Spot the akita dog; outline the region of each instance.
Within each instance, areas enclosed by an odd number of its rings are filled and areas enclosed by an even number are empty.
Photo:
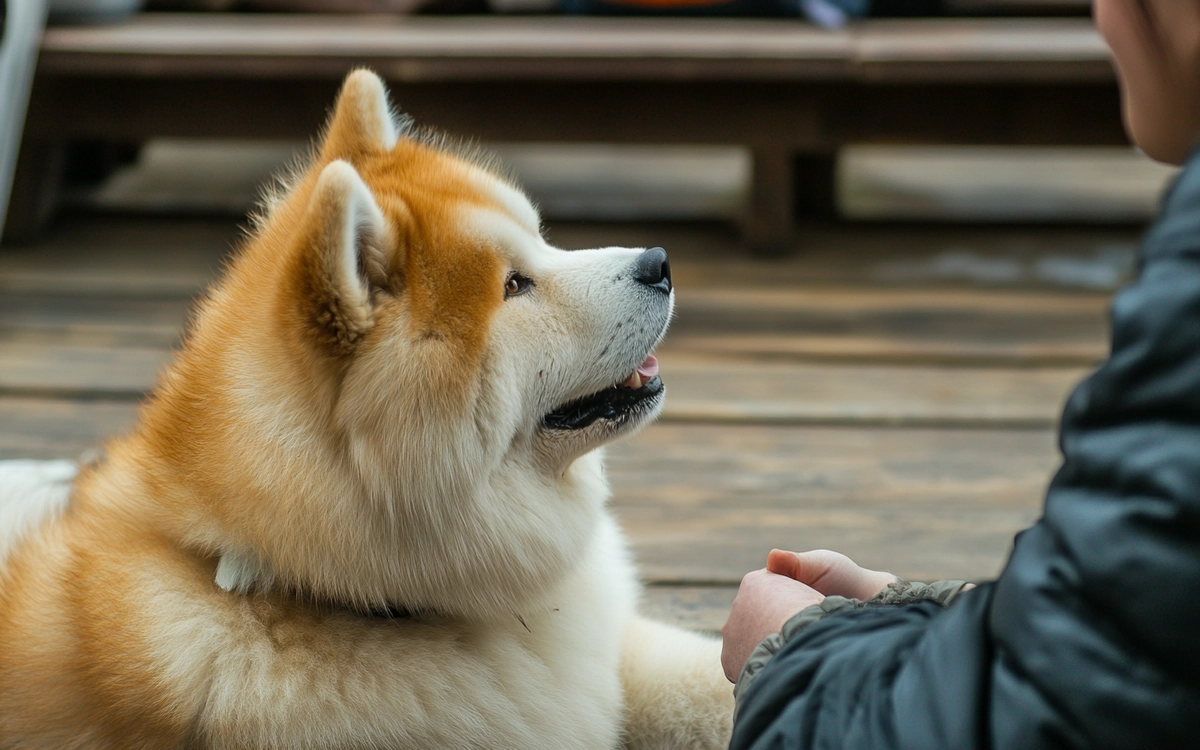
[[[392,115],[382,82],[369,71],[348,76],[312,165],[272,204],[193,320],[187,341],[143,408],[131,434],[108,445],[105,459],[81,472],[66,502],[9,498],[9,528],[0,529],[0,748],[720,748],[731,728],[732,692],[721,671],[718,641],[638,617],[638,577],[607,502],[600,446],[647,424],[661,408],[664,392],[652,351],[666,331],[674,300],[665,251],[619,248],[566,252],[546,244],[535,209],[514,185]],[[64,479],[58,465],[47,468],[47,481]]]

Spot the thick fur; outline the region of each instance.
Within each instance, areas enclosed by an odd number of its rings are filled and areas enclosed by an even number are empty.
[[[616,248],[564,253],[542,240],[538,215],[521,192],[483,167],[424,138],[392,116],[380,79],[362,70],[349,76],[313,162],[270,208],[195,318],[188,340],[142,411],[133,433],[108,445],[105,459],[82,471],[67,502],[64,466],[48,469],[41,501],[19,485],[31,475],[0,472],[0,516],[22,520],[0,530],[0,748],[617,748],[720,748],[727,742],[733,702],[719,663],[719,642],[638,617],[636,575],[621,534],[608,511],[600,445],[649,421],[661,405],[630,418],[563,432],[541,426],[546,412],[626,378],[663,336],[673,299],[630,278],[639,250]],[[504,295],[513,271],[534,280],[526,294]]]

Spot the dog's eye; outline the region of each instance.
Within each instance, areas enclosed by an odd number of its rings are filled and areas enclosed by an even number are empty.
[[[506,281],[504,294],[506,299],[526,293],[535,284],[532,280],[518,273],[512,272]]]

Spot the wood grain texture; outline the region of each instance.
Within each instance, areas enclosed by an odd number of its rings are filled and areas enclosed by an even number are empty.
[[[1053,430],[996,430],[933,428],[793,427],[781,426],[660,423],[608,449],[608,472],[613,486],[614,504],[620,507],[787,509],[794,507],[875,508],[911,506],[932,509],[968,506],[1025,509],[1039,502],[1049,477],[1060,461]]]
[[[97,346],[164,348],[176,345],[187,322],[192,301],[186,297],[154,297],[127,295],[36,294],[0,293],[0,346],[11,342],[74,344]]]
[[[228,219],[183,219],[175,217],[136,217],[73,216],[65,218],[35,244],[4,247],[0,254],[0,294],[96,295],[114,297],[191,298],[216,276],[221,264],[242,236],[236,221]]]
[[[161,368],[170,361],[171,352],[166,348],[118,347],[91,344],[73,345],[18,342],[7,341],[0,348],[0,393],[31,395],[58,395],[62,397],[136,399],[151,388]]]
[[[658,425],[610,451],[609,466],[616,511],[631,539],[643,575],[649,581],[686,584],[736,584],[745,572],[762,566],[771,547],[844,551],[859,562],[920,581],[946,577],[983,578],[997,575],[1015,533],[1036,520],[1048,481],[1058,462],[1052,431],[868,430],[844,427],[802,428],[696,425]]]
[[[839,510],[826,508],[769,511],[758,509],[706,509],[618,508],[617,515],[630,538],[642,575],[649,580],[687,585],[700,584],[736,585],[746,571],[762,568],[771,548],[804,550],[833,548],[867,567],[889,571],[911,580],[988,579],[998,576],[1011,548],[1014,535],[1038,519],[1038,503],[1024,509],[970,508],[954,511],[943,508],[935,510],[871,508]]]
[[[736,586],[694,586],[650,585],[644,589],[640,610],[644,615],[690,629],[718,634],[728,617],[729,610],[736,593]]]
[[[1107,355],[1107,345],[1099,340],[1091,342],[1059,341],[1038,342],[993,340],[942,340],[911,336],[859,335],[737,334],[691,335],[677,331],[664,347],[664,351],[717,357],[731,357],[872,363],[913,364],[922,363],[955,366],[1077,367],[1096,364]]]
[[[1112,72],[1109,49],[1088,19],[958,19],[877,21],[862,29],[855,39],[854,57],[861,78],[874,82],[1027,80],[1042,81],[1070,79],[1085,81],[1111,81]]]
[[[45,74],[153,76],[198,74],[291,77],[340,75],[347,63],[372,64],[396,81],[515,78],[649,79],[672,80],[725,79],[782,79],[860,81],[912,80],[1113,81],[1107,48],[1086,19],[973,19],[865,22],[839,31],[825,31],[790,20],[632,18],[332,16],[141,14],[117,25],[51,28],[44,38],[39,68]]]
[[[805,549],[828,548],[844,552],[863,564],[919,580],[992,577],[1000,570],[1014,534],[1036,520],[1049,477],[1059,462],[1050,430],[928,430],[691,425],[656,425],[630,441],[609,449],[609,466],[615,508],[628,534],[645,578],[661,583],[734,585],[746,571],[762,566],[771,547]]]
[[[75,459],[100,447],[106,438],[122,433],[131,426],[136,414],[136,405],[132,403],[36,398],[16,398],[0,396],[0,459],[21,458],[48,459]]]
[[[959,368],[918,365],[910,366],[759,362],[754,363],[665,355],[659,358],[668,392],[663,417],[667,421],[776,423],[781,424],[854,424],[950,426],[1055,427],[1067,394],[1089,371],[1081,368]]]
[[[847,288],[806,288],[801,286],[779,289],[701,288],[691,294],[679,293],[678,314],[663,350],[712,356],[750,356],[850,360],[1062,366],[1094,364],[1107,354],[1106,296],[980,290]]]

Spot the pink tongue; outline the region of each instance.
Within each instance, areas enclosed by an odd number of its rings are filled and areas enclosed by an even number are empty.
[[[636,371],[645,381],[655,376],[659,373],[659,365],[655,356],[651,354],[636,369]]]

